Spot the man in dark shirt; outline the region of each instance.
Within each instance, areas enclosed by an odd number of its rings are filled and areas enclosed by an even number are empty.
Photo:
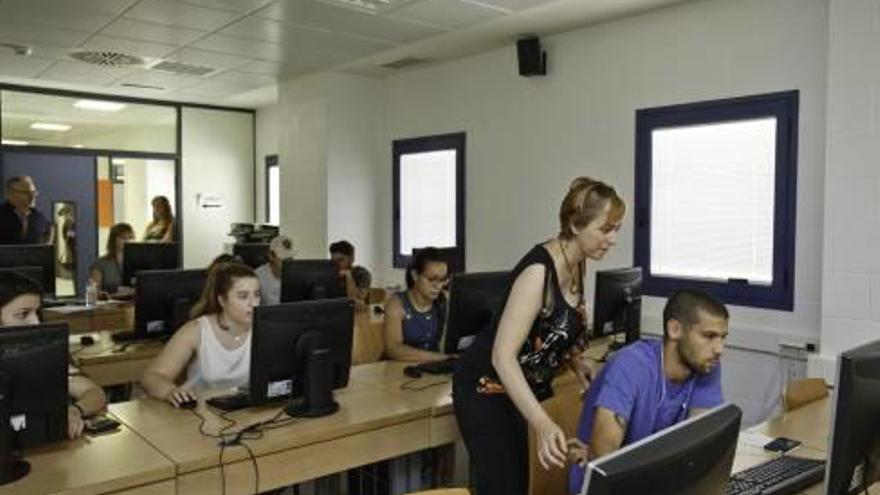
[[[28,176],[10,177],[6,182],[6,202],[0,205],[0,244],[37,244],[52,243],[52,224],[40,211],[35,208],[35,203],[38,192],[32,179]]]

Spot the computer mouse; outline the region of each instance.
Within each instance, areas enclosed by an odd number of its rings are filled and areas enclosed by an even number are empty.
[[[85,346],[89,346],[94,345],[95,341],[93,337],[90,335],[84,335],[80,336],[79,341],[80,345]]]
[[[178,403],[178,407],[182,409],[193,409],[197,407],[199,402],[195,399],[191,399],[186,401]]]
[[[419,378],[423,375],[421,371],[416,364],[410,366],[406,366],[403,371],[406,376],[410,378]]]

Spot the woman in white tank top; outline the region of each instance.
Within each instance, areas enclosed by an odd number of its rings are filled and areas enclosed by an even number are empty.
[[[240,263],[222,263],[211,270],[201,296],[191,312],[191,320],[180,328],[145,372],[142,381],[143,389],[152,397],[168,401],[177,407],[182,403],[197,399],[193,389],[238,387],[248,384],[251,353],[251,334],[253,311],[260,301],[260,289],[258,280],[252,269]],[[186,369],[186,380],[180,387],[174,383]]]

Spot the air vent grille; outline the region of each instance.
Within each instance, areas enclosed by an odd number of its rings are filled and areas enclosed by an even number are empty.
[[[121,86],[126,87],[140,89],[161,90],[165,90],[165,88],[160,86],[132,83],[122,83]]]
[[[400,59],[381,65],[381,67],[397,70],[425,63],[428,60],[415,57],[405,57]]]
[[[106,67],[123,67],[142,66],[145,62],[143,58],[137,56],[111,51],[76,51],[69,54],[71,58],[88,64]]]
[[[180,75],[203,76],[214,73],[217,69],[210,67],[184,63],[167,60],[164,60],[150,67],[151,70],[174,74]]]

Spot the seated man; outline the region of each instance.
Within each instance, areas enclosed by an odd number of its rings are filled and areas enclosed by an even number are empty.
[[[663,311],[664,329],[663,340],[643,339],[618,351],[603,368],[593,383],[585,400],[575,439],[570,439],[570,455],[574,463],[570,472],[569,487],[570,493],[578,493],[582,485],[586,461],[595,459],[671,426],[703,410],[718,406],[723,402],[720,377],[720,358],[728,331],[729,313],[723,304],[707,293],[691,290],[680,290],[671,295]]]
[[[349,242],[345,240],[341,240],[331,244],[329,248],[331,259],[336,265],[340,278],[344,278],[346,289],[347,297],[354,299],[360,307],[365,303],[371,283],[372,276],[366,268],[354,265],[355,253],[354,246]]]
[[[280,303],[282,267],[285,259],[292,259],[294,256],[293,242],[286,236],[280,235],[272,239],[270,242],[268,253],[268,262],[258,267],[255,271],[258,278],[261,291],[262,305],[276,305]]]

